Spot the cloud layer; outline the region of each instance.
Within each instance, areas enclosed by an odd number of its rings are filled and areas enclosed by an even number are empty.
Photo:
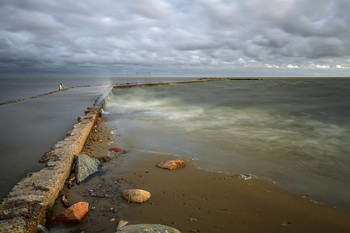
[[[139,72],[152,72],[152,76],[332,76],[350,76],[350,0],[344,0],[212,0],[98,0],[55,1],[51,0],[1,0],[0,5],[0,76],[132,76]]]

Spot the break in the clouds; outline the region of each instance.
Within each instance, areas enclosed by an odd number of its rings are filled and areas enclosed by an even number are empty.
[[[350,76],[350,0],[344,0],[180,0],[46,0],[0,0],[0,76],[123,76],[151,72],[153,76],[344,76]]]

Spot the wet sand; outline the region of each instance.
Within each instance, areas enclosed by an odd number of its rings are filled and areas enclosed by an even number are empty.
[[[254,178],[250,180],[245,180],[239,177],[230,177],[235,174],[223,174],[201,170],[193,166],[190,160],[185,159],[186,167],[172,171],[156,168],[155,165],[160,161],[176,158],[168,155],[153,154],[130,150],[127,154],[119,155],[103,165],[103,172],[96,175],[87,182],[79,185],[75,185],[70,191],[66,187],[61,193],[67,192],[70,205],[84,200],[90,204],[90,211],[83,223],[65,226],[49,224],[53,233],[63,229],[74,232],[115,232],[115,228],[119,220],[127,220],[131,224],[145,223],[164,224],[178,229],[182,232],[350,232],[350,213],[327,205],[317,203],[287,191],[274,184]],[[116,146],[108,128],[101,122],[87,144],[85,151],[88,155],[97,157],[106,155],[109,148]],[[145,204],[129,204],[121,198],[122,189],[139,188],[152,192],[151,198]],[[59,200],[53,209],[52,218],[65,209]]]

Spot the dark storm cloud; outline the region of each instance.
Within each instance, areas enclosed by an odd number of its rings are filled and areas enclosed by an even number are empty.
[[[177,0],[83,0],[72,1],[66,0],[57,1],[49,0],[1,0],[0,7],[0,74],[4,76],[14,73],[19,74],[29,71],[44,73],[48,76],[66,72],[68,76],[75,72],[84,75],[102,74],[112,76],[141,71],[153,71],[155,75],[173,74],[190,75],[254,75],[258,74],[273,75],[313,75],[317,74],[350,75],[350,15],[350,0],[267,0],[195,0],[191,1]]]

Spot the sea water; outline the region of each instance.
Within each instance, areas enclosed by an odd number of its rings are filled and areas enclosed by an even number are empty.
[[[118,139],[121,147],[132,150],[175,155],[192,159],[198,168],[230,174],[235,173],[249,173],[277,183],[289,190],[316,200],[340,207],[350,209],[350,80],[332,79],[265,79],[267,80],[227,81],[206,82],[202,83],[131,88],[114,90],[114,94],[109,100],[105,109],[105,117],[110,118],[109,125],[117,129]]]

